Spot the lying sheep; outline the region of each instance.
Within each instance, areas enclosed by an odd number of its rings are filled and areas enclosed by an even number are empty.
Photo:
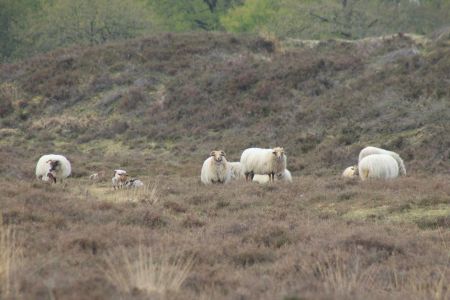
[[[141,180],[134,178],[127,180],[124,185],[127,188],[136,188],[144,186],[144,184]]]
[[[287,169],[285,169],[283,173],[280,173],[276,174],[275,179],[275,180],[279,181],[290,182],[288,183],[292,182],[292,177],[291,172]],[[264,184],[269,182],[269,175],[263,175],[255,174],[253,178],[253,181],[258,183],[260,184]]]
[[[349,178],[354,178],[359,175],[358,170],[358,166],[356,165],[348,167],[343,171],[342,176],[342,177]]]
[[[275,174],[279,174],[283,173],[286,168],[286,156],[283,148],[277,147],[272,149],[253,148],[249,148],[243,151],[240,161],[242,169],[242,173],[245,174],[246,181],[252,180],[255,174],[265,175],[269,175],[269,181],[274,181]]]
[[[398,163],[391,155],[387,154],[372,154],[361,159],[358,165],[359,176],[363,181],[369,178],[380,179],[390,179],[395,178],[399,176],[399,170]]]
[[[359,156],[358,162],[359,162],[365,157],[374,154],[386,154],[392,156],[397,162],[399,169],[401,175],[405,176],[406,174],[406,169],[403,161],[399,155],[397,153],[376,147],[375,147],[370,146],[366,147],[360,151]]]
[[[99,172],[91,174],[89,177],[90,180],[93,181],[102,181],[105,177],[105,171],[99,171]]]
[[[62,155],[49,154],[41,156],[37,163],[35,173],[37,178],[46,181],[50,181],[56,183],[58,178],[62,182],[63,179],[71,175],[71,165],[67,158]]]
[[[223,183],[224,184],[228,183],[231,179],[231,166],[227,161],[225,157],[226,155],[224,151],[219,150],[215,150],[210,153],[210,157],[205,160],[202,167],[201,172],[201,182],[205,184]]]
[[[241,163],[239,162],[229,162],[229,163],[231,170],[231,179],[235,180],[239,179],[243,177]]]
[[[125,170],[116,169],[115,171],[114,169],[114,176],[112,179],[112,184],[114,189],[119,189],[123,187],[127,180],[128,176]]]

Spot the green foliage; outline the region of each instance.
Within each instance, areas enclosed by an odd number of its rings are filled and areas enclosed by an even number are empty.
[[[9,57],[13,53],[16,48],[19,41],[18,41],[13,32],[13,28],[16,24],[20,23],[23,18],[28,14],[29,10],[33,9],[37,9],[39,5],[39,1],[27,0],[0,0],[0,61],[5,58]]]
[[[72,1],[68,0],[47,1],[42,5],[42,9],[37,13],[32,15],[20,25],[16,27],[16,32],[23,44],[18,54],[24,54],[45,51],[74,44],[86,44],[91,45],[103,43],[107,41],[139,36],[154,31],[152,24],[152,12],[141,3],[133,0],[99,0],[95,1],[85,0]]]
[[[219,18],[230,8],[236,5],[241,4],[242,0],[193,0],[189,1],[169,0],[146,0],[151,8],[156,11],[161,23],[165,28],[166,30],[173,31],[208,30],[216,30],[220,29],[220,23]]]
[[[244,5],[231,9],[228,14],[224,15],[221,19],[221,23],[227,31],[234,32],[250,32],[260,28],[271,22],[274,17],[276,16],[280,6],[277,2],[270,0],[247,0]]]

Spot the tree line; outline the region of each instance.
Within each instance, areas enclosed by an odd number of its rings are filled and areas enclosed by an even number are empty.
[[[161,32],[206,31],[249,32],[267,32],[280,38],[291,38],[312,39],[335,38],[355,39],[397,32],[424,34],[450,24],[450,0],[247,0],[76,0],[0,0],[0,61],[24,57],[57,48],[76,44],[87,45],[101,44],[108,41],[141,36]]]

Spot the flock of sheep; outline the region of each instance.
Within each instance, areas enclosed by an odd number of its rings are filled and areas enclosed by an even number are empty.
[[[226,184],[233,180],[243,179],[260,183],[272,182],[276,180],[292,182],[291,172],[286,168],[287,160],[283,147],[276,147],[272,149],[250,148],[243,151],[239,162],[227,162],[225,151],[219,150],[211,151],[210,157],[205,160],[202,166],[200,179],[203,184]],[[345,169],[341,176],[351,178],[359,176],[363,181],[370,178],[379,179],[391,179],[406,174],[406,169],[402,159],[397,153],[379,148],[370,146],[361,150],[358,160],[358,164]],[[67,177],[71,174],[71,164],[63,155],[50,154],[41,156],[36,165],[36,177],[43,181],[54,183]],[[113,189],[143,187],[144,183],[140,180],[135,178],[129,178],[125,170],[115,169],[112,181]],[[104,176],[104,172],[91,174],[90,180],[97,180]]]
[[[253,148],[249,148],[243,151],[239,162],[227,162],[225,152],[221,150],[212,151],[209,158],[204,161],[201,172],[201,182],[205,184],[223,183],[227,183],[234,179],[239,179],[245,177],[246,181],[252,180],[261,183],[273,181],[277,179],[288,182],[292,182],[292,177],[290,172],[286,167],[286,156],[283,148],[277,147],[272,149]],[[370,178],[386,179],[395,178],[400,175],[406,175],[406,170],[403,161],[397,153],[379,148],[370,146],[361,150],[357,165],[346,168],[341,176],[351,178],[358,176],[363,180]]]

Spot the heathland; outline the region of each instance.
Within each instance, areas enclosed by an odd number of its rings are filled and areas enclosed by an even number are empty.
[[[0,65],[0,206],[1,212],[0,297],[15,299],[336,299],[449,299],[450,270],[450,34],[443,32],[426,36],[400,34],[357,40],[277,40],[269,36],[198,33],[163,34],[97,46],[60,49],[15,63]],[[230,162],[238,160],[243,148],[284,146],[294,180],[292,184],[256,185],[238,181],[226,186],[201,186],[199,179],[201,165],[212,149],[224,149]],[[358,152],[367,144],[396,151],[404,158],[408,175],[390,182],[345,180],[339,176],[345,167],[357,163]],[[73,174],[64,184],[48,185],[34,179],[36,159],[47,153],[65,154],[72,163]],[[113,191],[109,181],[115,168],[123,168],[146,183],[144,189]],[[107,180],[93,183],[88,180],[89,173],[105,170]]]

